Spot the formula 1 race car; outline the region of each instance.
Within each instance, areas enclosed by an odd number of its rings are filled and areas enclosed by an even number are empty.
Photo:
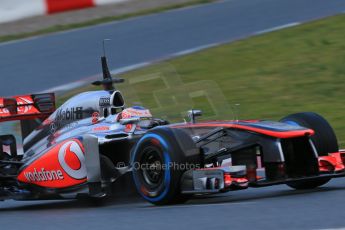
[[[104,90],[81,93],[73,97],[56,110],[54,94],[47,93],[0,98],[0,121],[20,120],[23,142],[23,155],[17,153],[17,148],[14,136],[9,134],[0,136],[0,199],[30,200],[37,199],[72,199],[80,197],[101,198],[111,195],[110,186],[125,174],[131,174],[138,193],[149,202],[160,205],[183,202],[195,194],[209,194],[249,188],[285,184],[296,189],[311,189],[325,184],[332,178],[345,176],[345,152],[339,150],[335,134],[326,120],[315,113],[300,113],[287,116],[279,122],[260,120],[196,122],[196,118],[201,115],[201,111],[189,110],[190,122],[170,124],[166,120],[153,118],[149,110],[139,106],[125,108],[124,100],[120,92],[115,89],[113,83],[121,83],[122,79],[112,78],[108,69],[106,58],[102,56],[103,80],[94,82],[93,85],[102,85]]]

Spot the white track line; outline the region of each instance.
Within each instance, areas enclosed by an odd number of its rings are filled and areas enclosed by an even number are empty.
[[[38,92],[41,93],[52,92],[65,91],[72,90],[79,87],[83,86],[85,84],[81,81],[77,81],[75,82],[71,82],[73,83],[66,84],[51,88],[48,89],[43,91],[44,92]]]
[[[67,91],[72,90],[85,85],[94,80],[97,80],[101,75],[102,74],[98,74],[87,78],[70,83],[65,84],[55,87],[50,88],[46,90],[37,93],[57,92],[63,92]],[[142,62],[144,63],[140,63],[123,67],[113,70],[110,71],[112,75],[120,74],[122,73],[131,71],[137,69],[142,68],[151,64],[153,64],[150,62]]]
[[[111,74],[118,74],[131,71],[137,69],[145,67],[151,64],[151,62],[142,62],[144,63],[140,63],[128,66],[122,67],[118,69],[111,70]]]
[[[113,74],[118,74],[127,72],[131,71],[151,65],[151,64],[174,58],[183,56],[194,53],[199,52],[203,50],[222,45],[236,40],[232,39],[226,41],[199,46],[193,48],[180,51],[159,59],[148,62],[144,62],[131,65],[122,67],[118,69],[115,69],[110,72]],[[62,93],[88,84],[90,81],[95,80],[102,74],[98,74],[93,76],[76,81],[71,83],[65,84],[42,91],[45,92],[53,92]],[[252,36],[260,35],[263,34],[288,28],[296,26],[302,24],[299,22],[293,22],[286,24],[282,25],[259,31],[253,33]]]
[[[259,31],[254,33],[254,35],[259,35],[271,32],[276,31],[287,28],[293,27],[302,24],[299,22],[292,22],[294,23],[290,23],[278,26],[263,30]]]
[[[190,54],[201,51],[205,49],[211,48],[216,46],[220,44],[217,43],[213,43],[211,44],[200,46],[193,48],[177,52],[171,55],[169,55],[171,58],[176,57],[182,56]]]

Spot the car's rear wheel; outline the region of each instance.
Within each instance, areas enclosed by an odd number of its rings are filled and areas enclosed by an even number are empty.
[[[332,127],[330,125],[323,117],[315,113],[311,112],[305,112],[289,115],[280,121],[292,125],[301,126],[312,129],[316,132],[311,138],[314,145],[319,156],[326,156],[330,153],[338,152],[339,150],[337,139]],[[290,182],[286,184],[295,189],[312,189],[323,185],[327,183],[331,179],[323,178],[318,179],[298,182]]]
[[[200,163],[200,154],[193,141],[189,135],[182,130],[165,127],[159,127],[148,132],[139,140],[132,154],[131,161],[133,168],[133,177],[137,191],[143,198],[152,203],[158,205],[180,203],[185,201],[189,198],[181,193],[181,175],[187,170],[192,167],[197,167]]]

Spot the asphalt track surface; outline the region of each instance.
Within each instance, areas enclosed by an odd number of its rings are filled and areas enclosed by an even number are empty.
[[[96,26],[73,31],[61,33],[15,42],[0,44],[0,95],[5,96],[16,94],[37,92],[61,85],[100,73],[99,57],[102,53],[101,42],[104,38],[111,38],[113,43],[109,43],[108,52],[112,68],[119,68],[164,58],[177,53],[211,44],[234,40],[252,35],[256,33],[296,22],[300,23],[336,14],[345,11],[345,0],[228,0],[222,2],[183,9]]]
[[[344,198],[345,192],[345,179],[336,179],[323,187],[309,191],[295,191],[283,185],[279,186],[236,191],[211,197],[198,198],[182,205],[156,207],[140,200],[133,201],[115,200],[102,207],[93,207],[77,201],[62,201],[18,202],[6,201],[0,204],[0,223],[1,229],[71,229],[75,230],[94,229],[181,229],[237,229],[334,229],[345,228]]]
[[[234,40],[252,35],[256,33],[296,22],[303,22],[336,14],[345,11],[345,0],[233,0],[127,20],[70,32],[60,33],[17,42],[7,43],[0,45],[0,61],[1,95],[8,95],[42,90],[97,74],[100,70],[98,58],[101,54],[100,41],[104,38],[112,38],[114,42],[109,45],[111,65],[118,68],[164,58],[176,53],[215,43]],[[318,229],[345,228],[345,179],[335,179],[323,187],[310,191],[295,191],[283,185],[279,186],[238,191],[220,195],[195,199],[184,205],[156,207],[140,200],[128,201],[123,198],[116,198],[105,206],[93,207],[74,201],[31,201],[24,202],[6,201],[0,204],[0,229],[164,229],[295,229]]]

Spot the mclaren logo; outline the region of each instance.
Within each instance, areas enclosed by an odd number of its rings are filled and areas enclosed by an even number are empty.
[[[61,147],[58,154],[58,159],[61,166],[66,173],[71,177],[75,179],[82,179],[86,178],[87,175],[85,163],[85,158],[82,150],[78,143],[74,141],[69,141],[65,143],[61,146]],[[66,156],[70,157],[74,155],[78,160],[80,164],[76,166],[78,167],[73,167],[66,162]]]

